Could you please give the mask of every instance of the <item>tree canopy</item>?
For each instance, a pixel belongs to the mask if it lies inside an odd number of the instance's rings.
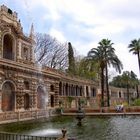
[[[109,107],[109,95],[108,78],[108,66],[112,66],[111,65],[118,71],[121,72],[122,67],[123,67],[121,62],[115,53],[115,49],[112,47],[113,43],[112,44],[111,40],[106,39],[102,39],[98,44],[100,45],[96,48],[92,48],[88,53],[87,59],[92,61],[98,63],[100,73],[101,85],[102,104],[103,107],[104,105],[104,91],[105,93],[104,84],[106,83],[106,88],[108,101],[107,102]],[[106,81],[105,80],[106,78]]]
[[[36,36],[36,41],[35,54],[36,62],[44,66],[46,66],[57,69],[61,69],[65,70],[68,65],[68,59],[67,57],[68,53],[66,43],[63,44],[58,41],[54,38],[47,34],[45,34],[37,33]]]

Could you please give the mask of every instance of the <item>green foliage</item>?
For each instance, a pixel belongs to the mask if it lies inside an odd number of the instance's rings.
[[[80,59],[80,60],[76,62],[76,75],[78,75],[78,76],[86,78],[91,80],[95,79],[93,80],[97,79],[98,71],[98,67],[97,63],[92,62],[94,61],[86,60],[86,58],[84,58]]]
[[[55,111],[56,114],[61,114],[61,112],[62,108],[56,108]]]
[[[87,102],[85,98],[81,98],[80,101],[81,105],[85,105],[86,103]]]
[[[124,71],[122,75],[118,76],[113,78],[113,80],[110,84],[110,85],[118,87],[126,88],[127,90],[127,101],[129,105],[130,102],[130,95],[129,90],[130,88],[134,88],[138,86],[139,82],[136,75],[133,71],[129,72],[130,71]]]
[[[73,48],[70,42],[68,44],[68,60],[69,64],[68,71],[70,73],[75,74],[75,60],[74,55]]]
[[[69,108],[71,108],[71,104],[74,99],[74,97],[68,96],[66,99],[68,103]]]
[[[133,103],[134,106],[140,106],[140,99],[135,99]]]
[[[115,49],[112,47],[113,43],[112,44],[111,40],[106,39],[102,39],[98,44],[100,45],[96,48],[92,48],[88,53],[87,59],[94,62],[94,63],[98,63],[99,69],[98,69],[100,73],[99,76],[100,74],[101,83],[101,87],[102,101],[104,101],[104,94],[103,96],[104,92],[104,85],[106,82],[106,88],[108,99],[108,107],[109,105],[109,94],[108,77],[108,67],[111,66],[117,70],[115,71],[121,72],[121,70],[123,66],[121,62],[115,53]],[[102,103],[102,106],[104,106],[104,103]]]
[[[138,62],[139,68],[139,72],[140,70],[140,38],[137,40],[135,39],[131,41],[132,42],[128,45],[129,51],[130,52],[131,52],[135,55],[137,55]]]
[[[74,99],[74,97],[68,96],[67,99],[67,100],[70,104]]]
[[[127,88],[128,87],[133,88],[139,84],[139,81],[136,74],[132,71],[128,72],[130,71],[124,71],[122,75],[119,75],[113,78],[113,79],[109,84],[112,86],[123,88]]]

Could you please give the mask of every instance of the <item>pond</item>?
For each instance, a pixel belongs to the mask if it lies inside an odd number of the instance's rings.
[[[67,134],[69,137],[73,137],[77,140],[140,140],[140,118],[137,116],[128,116],[126,117],[122,116],[119,116],[115,117],[88,117],[84,118],[82,122],[83,124],[81,127],[77,126],[77,120],[73,117],[55,117],[51,119],[48,120],[32,121],[15,123],[0,125],[0,131],[1,131],[24,134],[39,136],[48,136],[61,135],[61,129],[65,127],[67,130]]]

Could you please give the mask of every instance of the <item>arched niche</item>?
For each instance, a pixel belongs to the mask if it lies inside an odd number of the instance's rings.
[[[54,85],[50,85],[50,91],[53,92],[54,92]]]
[[[30,101],[29,94],[25,94],[24,97],[24,109],[27,110],[29,109],[29,107],[30,103],[29,105]]]
[[[5,34],[3,38],[3,58],[11,60],[14,60],[14,56],[15,58],[14,53],[15,53],[14,50],[15,46],[14,48],[15,44],[15,41],[12,35],[8,34]]]
[[[50,98],[51,107],[54,107],[54,95],[51,95]]]
[[[42,86],[38,86],[37,91],[37,108],[40,109],[45,109],[46,103],[46,98],[44,90]]]
[[[15,108],[15,88],[13,83],[9,81],[6,81],[2,86],[2,106],[1,107],[2,111],[13,111]]]

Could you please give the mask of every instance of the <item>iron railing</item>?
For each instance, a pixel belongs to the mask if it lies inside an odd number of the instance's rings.
[[[59,138],[55,136],[53,137],[54,136],[50,137],[47,137],[43,136],[45,137],[41,136],[43,137],[39,136],[34,136],[28,135],[18,134],[12,133],[0,132],[0,140],[56,140]]]
[[[46,136],[48,137],[42,136],[34,136],[21,134],[11,133],[4,132],[0,132],[0,140],[58,140],[58,137],[56,136]],[[66,138],[69,140],[78,140],[76,138],[68,137],[70,138]]]

